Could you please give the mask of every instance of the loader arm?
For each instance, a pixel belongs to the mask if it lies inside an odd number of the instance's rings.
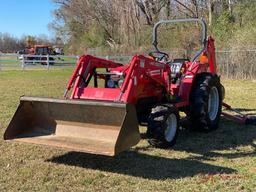
[[[110,101],[136,104],[138,100],[142,97],[157,96],[164,91],[164,92],[168,92],[168,88],[169,76],[170,67],[164,63],[158,62],[144,56],[140,55],[135,55],[132,59],[129,65],[123,67],[121,64],[106,60],[97,58],[90,56],[85,56],[81,57],[73,74],[69,81],[65,92],[65,96],[67,96],[67,92],[72,89],[70,99],[97,100],[104,101]],[[105,87],[99,87],[94,85],[94,87],[88,86],[92,76],[94,76],[94,82],[97,77],[104,80],[107,81],[110,76],[118,76],[122,79],[122,83],[118,86],[112,87],[106,87],[106,82],[105,83]],[[99,70],[106,69],[107,72],[97,72],[98,68]],[[152,92],[152,87],[156,88],[156,92]]]
[[[98,68],[114,68],[120,66],[122,66],[122,64],[118,63],[112,61],[94,57],[90,55],[84,55],[82,56],[81,56],[77,63],[76,67],[66,87],[66,89],[64,93],[64,98],[68,97],[67,96],[68,91],[70,91],[72,87],[77,87],[79,82],[81,81],[81,78],[86,78],[93,68],[97,67]],[[74,97],[74,90],[70,98],[73,99]]]

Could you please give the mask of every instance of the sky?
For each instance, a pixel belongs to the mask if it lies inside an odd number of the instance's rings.
[[[0,0],[0,33],[8,33],[15,37],[19,38],[24,35],[28,35],[37,36],[44,34],[49,37],[53,36],[52,32],[48,30],[48,25],[53,19],[52,13],[56,6],[51,0]]]

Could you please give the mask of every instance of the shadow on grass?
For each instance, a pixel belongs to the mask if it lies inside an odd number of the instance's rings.
[[[237,170],[220,166],[211,165],[203,162],[205,160],[215,161],[215,158],[227,158],[229,159],[245,157],[256,156],[256,144],[254,143],[256,139],[256,126],[248,126],[232,123],[234,122],[222,119],[218,130],[207,133],[202,133],[190,131],[189,129],[182,129],[179,135],[177,143],[173,149],[175,151],[183,151],[191,153],[198,154],[197,156],[194,155],[185,159],[173,159],[165,157],[149,155],[141,153],[139,152],[154,150],[149,145],[145,146],[135,146],[134,151],[130,151],[122,153],[116,157],[108,157],[96,155],[75,152],[71,152],[61,156],[54,157],[48,161],[67,165],[99,170],[128,175],[156,180],[172,178],[173,179],[189,177],[201,174],[210,174],[233,173]],[[242,147],[244,146],[251,146],[250,150],[236,150],[237,147]],[[142,134],[143,138],[146,136]]]
[[[200,155],[202,159],[208,159],[212,157],[221,157],[233,159],[231,158],[237,158],[249,156],[256,156],[256,144],[254,143],[256,140],[256,126],[252,125],[244,125],[236,123],[235,122],[223,119],[222,118],[219,129],[208,133],[203,133],[193,132],[187,129],[183,130],[179,136],[178,143],[175,145],[174,150],[179,151],[183,151],[195,153]],[[246,151],[238,150],[232,153],[227,152],[231,149],[234,149],[238,147],[242,147],[245,146],[251,146],[252,150]],[[224,149],[225,153],[216,152],[216,150],[222,151]]]
[[[128,152],[124,152],[116,157],[109,157],[76,152],[70,152],[62,156],[54,157],[47,161],[73,166],[77,166],[85,168],[110,172],[115,173],[123,174],[137,177],[141,177],[147,179],[157,180],[170,178],[173,179],[188,177],[200,174],[209,174],[232,173],[236,171],[229,168],[207,164],[196,160],[180,159],[171,159],[157,156],[153,156],[132,151]]]
[[[256,156],[256,125],[243,125],[226,119],[222,119],[220,123],[219,129],[207,133],[191,131],[188,127],[189,123],[185,121],[182,122],[183,128],[179,133],[178,140],[176,144],[173,148],[173,150],[198,154],[200,156],[190,158],[195,160],[211,160],[211,158],[217,158],[219,157],[231,159],[236,158],[252,156]],[[137,146],[134,148],[138,151],[149,151],[153,149],[149,145],[144,147]],[[238,147],[242,147],[244,146],[251,146],[251,149],[246,151],[240,150],[230,150]],[[225,151],[224,153],[215,151]]]

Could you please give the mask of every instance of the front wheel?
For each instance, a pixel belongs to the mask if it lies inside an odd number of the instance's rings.
[[[161,104],[163,105],[158,105],[153,108],[152,108],[148,121],[148,127],[147,131],[148,141],[151,145],[155,147],[166,148],[173,146],[176,142],[179,126],[179,114],[177,109],[175,106],[167,104]]]

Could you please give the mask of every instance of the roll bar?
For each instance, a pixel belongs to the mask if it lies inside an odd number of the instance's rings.
[[[158,22],[154,25],[153,32],[152,37],[153,35],[153,41],[152,43],[156,51],[160,52],[157,46],[158,45],[157,36],[157,30],[160,25],[165,24],[183,23],[186,22],[196,22],[200,23],[202,28],[201,37],[202,37],[201,42],[203,46],[195,55],[192,59],[192,61],[195,61],[201,54],[205,49],[207,44],[207,27],[205,22],[204,19],[192,18],[188,19],[182,19],[166,20],[162,20]]]

